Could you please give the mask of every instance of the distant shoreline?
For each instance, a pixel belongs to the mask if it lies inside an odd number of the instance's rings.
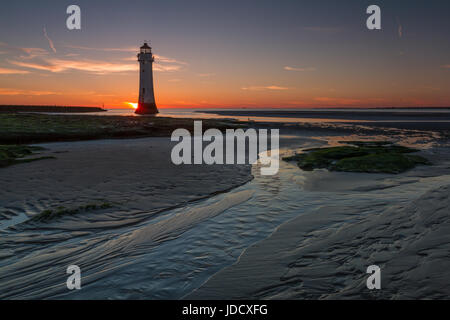
[[[298,118],[334,119],[353,120],[378,121],[387,121],[391,120],[400,121],[407,121],[418,120],[423,121],[450,120],[450,112],[440,112],[449,109],[391,109],[387,110],[381,109],[360,109],[356,110],[340,109],[331,109],[301,110],[300,109],[290,110],[278,110],[274,109],[260,110],[252,110],[202,110],[197,112],[227,116],[254,117]]]
[[[44,112],[67,113],[77,113],[100,112],[105,112],[108,110],[98,107],[93,107],[71,106],[49,106],[41,105],[43,106],[35,105],[0,105],[0,113],[5,113],[28,112]]]
[[[345,124],[357,125],[374,128],[390,128],[410,130],[417,130],[430,131],[444,133],[447,137],[450,132],[450,110],[446,108],[412,109],[355,109],[351,110],[347,109],[326,109],[304,110],[297,109],[289,110],[277,110],[273,109],[265,110],[209,110],[201,111],[202,113],[213,114],[230,117],[243,117],[254,120],[250,118],[258,118],[261,122],[265,117],[269,123],[274,118],[283,119],[298,119],[298,122],[310,122],[313,120],[318,123],[333,122],[332,120],[339,120],[340,123]]]
[[[344,123],[348,120],[348,123],[375,126],[393,127],[407,129],[427,130],[435,128],[440,129],[450,129],[450,110],[446,109],[391,109],[387,110],[381,109],[373,109],[351,110],[346,109],[304,110],[220,110],[214,111],[210,110],[200,111],[203,113],[214,114],[222,116],[237,117],[257,117],[261,119],[267,118],[292,119],[297,118],[301,123],[301,119],[315,119],[319,122],[326,122],[334,119]]]

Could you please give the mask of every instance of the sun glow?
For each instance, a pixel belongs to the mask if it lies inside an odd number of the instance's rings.
[[[125,104],[126,104],[130,107],[134,109],[137,109],[138,105],[138,103],[129,102],[125,102]]]

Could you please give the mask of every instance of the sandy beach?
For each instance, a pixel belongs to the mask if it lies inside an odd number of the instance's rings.
[[[289,221],[277,229],[271,236],[248,249],[241,255],[236,263],[213,276],[200,288],[185,299],[441,299],[447,299],[450,294],[449,267],[450,240],[449,236],[450,220],[448,216],[450,185],[443,186],[429,191],[407,205],[387,209],[380,214],[361,217],[361,213],[368,208],[336,207],[325,207]],[[366,267],[375,264],[382,269],[382,290],[375,292],[369,291],[366,286]]]
[[[199,288],[183,298],[190,299],[395,299],[447,299],[450,295],[449,264],[450,240],[448,234],[450,226],[449,210],[450,200],[450,154],[446,138],[438,143],[434,142],[423,154],[434,161],[433,167],[421,167],[399,175],[374,175],[347,173],[336,173],[319,170],[304,174],[302,181],[295,186],[303,191],[324,192],[338,194],[354,193],[354,200],[351,204],[342,206],[338,201],[333,205],[326,204],[290,220],[281,225],[267,238],[246,249],[234,264],[222,270],[210,278]],[[449,125],[444,125],[444,132],[440,131],[441,126],[425,125],[421,122],[412,122],[405,126],[395,123],[385,129],[413,129],[399,138],[399,142],[406,142],[413,132],[434,130],[434,136],[445,136]],[[369,265],[378,265],[382,271],[382,290],[371,291],[366,288],[367,275],[366,270]],[[391,201],[387,198],[374,206],[368,199],[359,202],[357,194],[377,197],[381,194],[399,195],[398,201]],[[365,126],[376,131],[383,123]],[[410,192],[410,199],[404,202],[399,198]],[[334,139],[321,137],[332,144]],[[421,143],[419,139],[412,143]]]
[[[70,142],[38,144],[47,149],[41,155],[51,155],[57,158],[21,164],[2,169],[0,180],[4,191],[0,194],[1,216],[0,225],[6,221],[9,224],[24,220],[46,209],[59,207],[76,208],[86,204],[108,202],[112,204],[116,210],[123,207],[132,212],[147,210],[155,212],[226,191],[252,179],[249,166],[206,166],[177,166],[171,163],[170,156],[172,145],[170,138],[143,138],[139,139],[101,140],[82,142]]]
[[[419,166],[402,174],[334,172],[325,170],[303,171],[294,163],[281,161],[279,175],[262,177],[258,165],[174,165],[169,161],[172,145],[168,137],[145,137],[137,139],[104,139],[88,141],[43,143],[40,155],[55,157],[1,168],[0,295],[2,299],[404,299],[447,299],[450,295],[448,251],[450,247],[448,210],[450,194],[450,151],[445,135],[416,128],[412,131],[397,128],[393,130],[369,126],[357,130],[351,125],[321,124],[282,125],[280,145],[281,157],[309,148],[339,145],[342,141],[361,140],[387,140],[420,149],[419,154],[433,162],[432,166]],[[65,268],[70,264],[77,264],[83,269],[83,290],[67,292]],[[366,268],[374,263],[382,269],[382,290],[374,292],[366,288]],[[64,209],[60,216],[46,220],[35,219],[47,211]],[[280,124],[255,123],[255,127],[276,127]]]

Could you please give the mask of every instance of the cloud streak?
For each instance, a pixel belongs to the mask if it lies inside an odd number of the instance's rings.
[[[189,63],[185,63],[187,62],[182,61],[167,57],[155,54],[154,53],[154,57],[156,62],[171,63],[186,65]]]
[[[43,29],[44,35],[48,41],[50,47],[53,51],[54,53],[58,52],[56,50],[53,42],[48,35],[46,29],[45,25]]]
[[[31,59],[42,56],[48,55],[50,53],[46,50],[41,48],[27,48],[12,46],[6,43],[0,42],[0,48],[1,46],[3,48],[2,52],[3,54],[7,54],[10,56],[18,56],[23,59]]]
[[[51,59],[46,59],[44,63],[31,62],[15,61],[9,61],[11,64],[22,67],[53,72],[57,73],[72,70],[103,74],[110,73],[133,71],[138,70],[138,64],[117,64],[100,61],[90,60],[79,61],[79,60]]]
[[[90,47],[82,46],[70,45],[66,45],[63,47],[74,49],[84,50],[91,51],[117,52],[131,52],[135,53],[139,52],[137,47],[133,47],[111,48],[102,48]],[[187,65],[187,63],[183,61],[156,54],[153,55],[157,62],[168,63],[174,63],[178,64]],[[138,59],[134,55],[133,57],[125,58],[124,60],[134,61]]]
[[[317,69],[313,67],[294,67],[286,66],[282,69],[289,71],[305,72],[306,71],[314,71]]]
[[[0,75],[3,75],[8,74],[6,75],[13,74],[26,74],[31,73],[28,71],[15,69],[5,68],[0,68]]]
[[[53,95],[60,95],[61,93],[50,91],[46,91],[26,90],[18,89],[4,88],[0,88],[0,96],[15,96],[19,95],[34,96]]]
[[[27,55],[21,55],[21,58],[28,59],[34,59],[34,58],[48,55],[50,53],[46,50],[41,48],[21,48],[21,50]]]
[[[138,48],[134,47],[112,48],[104,48],[88,47],[84,46],[68,45],[63,46],[66,48],[83,50],[94,51],[116,52],[136,52]]]
[[[45,58],[38,62],[29,61],[7,60],[10,64],[24,68],[39,70],[57,73],[68,71],[78,71],[99,74],[107,74],[125,72],[134,72],[139,70],[139,63],[113,63],[97,60],[75,60],[67,59]],[[173,72],[181,69],[181,65],[155,64],[153,70],[161,72]]]
[[[287,90],[290,88],[273,85],[269,86],[252,86],[240,88],[243,90],[250,91],[282,91]]]
[[[57,73],[68,71],[73,71],[86,72],[96,74],[107,74],[125,72],[135,72],[140,68],[136,57],[118,59],[112,62],[86,58],[82,59],[79,53],[73,52],[61,55],[57,57],[49,54],[49,51],[41,48],[23,48],[11,46],[0,41],[0,47],[6,49],[5,53],[9,54],[11,58],[4,60],[13,66],[24,68]],[[157,72],[174,72],[183,69],[188,63],[165,56],[155,55],[155,62],[152,69]],[[74,46],[64,46],[81,49],[101,51],[133,52],[137,52],[137,48],[97,48]],[[30,73],[30,70],[19,70],[5,67],[0,69],[0,74],[21,74]],[[56,50],[44,27],[44,34],[47,38],[51,49],[56,53]]]

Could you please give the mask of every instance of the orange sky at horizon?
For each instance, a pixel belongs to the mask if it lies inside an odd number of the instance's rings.
[[[379,80],[386,77],[379,71],[377,80],[365,76],[365,70],[350,73],[342,80],[339,75],[345,73],[345,70],[337,70],[325,71],[318,67],[310,70],[293,71],[288,66],[276,65],[266,69],[266,74],[260,70],[250,73],[243,72],[239,65],[234,67],[228,64],[217,68],[213,73],[198,73],[191,70],[191,64],[175,64],[175,69],[169,71],[159,68],[157,62],[154,70],[156,103],[159,108],[303,108],[330,107],[450,107],[450,96],[447,90],[428,81],[421,84],[409,79],[404,80],[395,75],[389,84]],[[54,61],[50,60],[43,60],[42,65],[20,64],[24,69],[12,70],[0,69],[0,104],[23,105],[104,106],[108,108],[126,108],[131,106],[127,102],[137,102],[138,92],[138,61],[116,62],[107,62],[117,68],[135,68],[131,71],[122,71],[96,70],[98,65],[74,65],[72,60],[57,61],[59,65],[50,65]],[[448,69],[437,70],[441,83],[448,78]],[[43,58],[46,59],[51,53],[42,53]],[[173,66],[172,62],[165,65]]]
[[[200,76],[185,74],[183,79],[178,75],[155,71],[155,95],[158,108],[306,108],[329,107],[444,107],[450,106],[447,92],[438,87],[426,86],[407,87],[403,84],[392,84],[369,91],[370,83],[365,86],[362,80],[342,81],[333,85],[330,80],[326,81],[319,87],[321,81],[317,75],[302,75],[302,80],[295,83],[295,79],[275,82],[262,81],[257,85],[233,84],[231,77],[214,75]],[[110,74],[51,73],[0,75],[0,104],[23,105],[53,105],[76,106],[92,106],[110,108],[131,108],[129,102],[136,103],[138,95],[138,71],[132,73]],[[63,81],[59,78],[65,75],[69,79],[76,79],[75,85],[70,81]],[[8,79],[6,89],[2,82],[5,78]],[[309,77],[310,85],[306,84]]]

